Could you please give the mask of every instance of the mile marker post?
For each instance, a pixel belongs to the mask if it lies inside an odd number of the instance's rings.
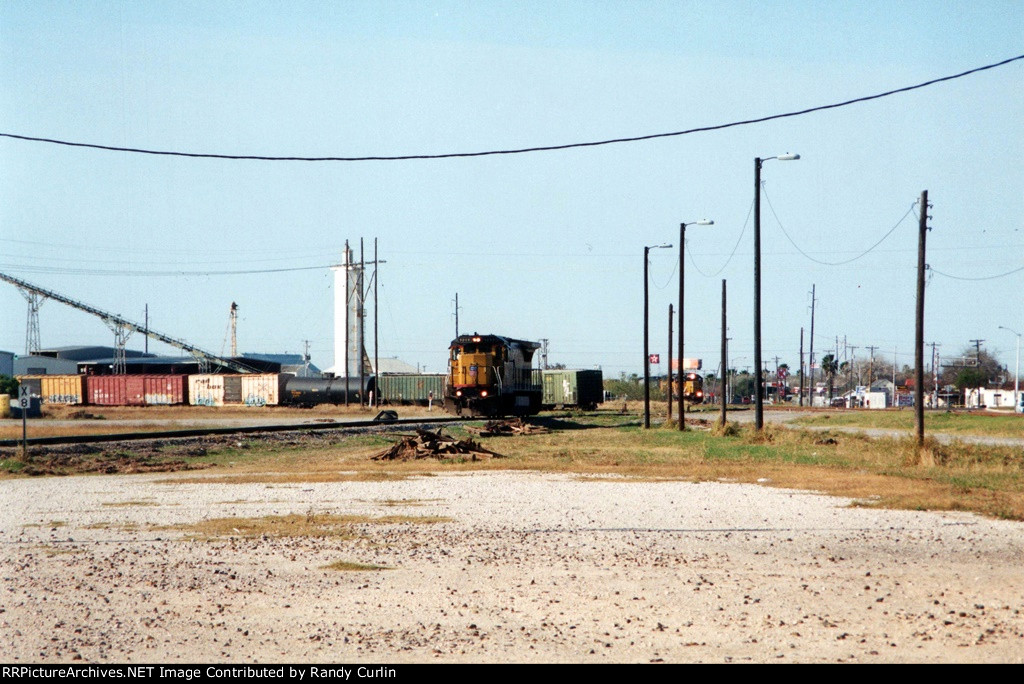
[[[27,459],[27,413],[31,402],[30,399],[29,388],[25,385],[19,385],[19,399],[18,401],[21,412],[23,427],[22,452],[22,460],[24,463]]]

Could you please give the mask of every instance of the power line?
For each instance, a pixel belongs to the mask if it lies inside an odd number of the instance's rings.
[[[196,276],[235,275],[273,273],[329,269],[333,266],[329,264],[315,266],[279,268],[273,269],[228,270],[210,271],[176,271],[172,270],[162,271],[119,270],[107,269],[96,269],[61,267],[29,266],[10,264],[0,264],[4,268],[11,271],[37,273],[47,273],[67,275],[114,276],[140,276],[144,277],[155,276]]]
[[[732,250],[723,265],[713,274],[708,274],[703,271],[696,262],[691,251],[688,252],[690,256],[691,263],[698,273],[704,277],[716,277],[728,266],[736,252],[743,237],[753,211],[754,204],[754,200],[752,199],[748,214],[740,234]]]
[[[937,270],[929,265],[928,268],[929,272],[935,273],[942,276],[956,280],[971,281],[977,281],[997,279],[1011,275],[1019,272],[1024,271],[1024,266],[996,275],[976,277],[967,277],[951,275]]]
[[[477,157],[563,150],[651,140],[714,131],[766,122],[849,106],[916,90],[940,83],[954,80],[1009,64],[1024,59],[1024,54],[959,73],[934,79],[917,84],[844,101],[800,110],[750,119],[671,132],[576,143],[497,150],[432,154],[414,154],[387,156],[382,155],[355,157],[321,157],[238,155],[173,151],[111,146],[0,132],[0,136],[19,140],[109,151],[164,156],[232,160],[267,161],[337,162],[430,160],[439,159]]]
[[[770,209],[784,235],[787,239],[800,254],[809,260],[822,265],[835,266],[848,264],[865,256],[871,252],[889,237],[906,219],[913,211],[917,203],[912,203],[906,213],[875,243],[865,251],[849,259],[836,262],[830,262],[817,259],[805,252],[799,247],[786,230],[774,209],[766,190],[764,193]]]

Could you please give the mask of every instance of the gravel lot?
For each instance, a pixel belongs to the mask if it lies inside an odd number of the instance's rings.
[[[1024,652],[1024,524],[948,514],[850,508],[846,500],[766,487],[726,483],[638,482],[519,472],[479,472],[379,482],[342,482],[292,485],[196,483],[197,473],[0,480],[0,572],[0,660],[7,662],[561,662],[892,662],[1022,662]],[[188,540],[180,530],[153,528],[231,515],[246,517],[310,513],[447,516],[451,523],[361,525],[365,538]],[[388,566],[381,571],[335,571],[322,566],[340,560]]]

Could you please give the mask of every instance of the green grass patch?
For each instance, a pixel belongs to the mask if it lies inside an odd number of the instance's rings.
[[[986,413],[954,411],[925,411],[925,431],[970,435],[1024,438],[1024,415],[1007,414],[1003,415]],[[839,411],[832,413],[820,413],[795,419],[793,424],[809,426],[830,426],[857,427],[913,431],[915,426],[914,412],[908,409],[903,410],[887,410]]]

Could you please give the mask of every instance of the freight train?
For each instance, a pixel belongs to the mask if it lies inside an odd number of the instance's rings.
[[[604,399],[603,375],[601,370],[582,370],[554,369],[542,371],[543,387],[543,395],[542,404],[544,409],[554,409],[577,408],[585,410],[594,410]]]
[[[698,373],[688,372],[682,377],[682,400],[691,404],[702,404],[705,398],[704,391],[704,380]],[[679,386],[680,382],[680,377],[673,379],[673,394],[677,399],[680,398]]]
[[[541,347],[538,343],[495,335],[460,335],[452,341],[449,348],[449,375],[444,396],[445,411],[459,415],[467,414],[477,416],[532,415],[541,411],[543,392],[541,371],[532,369],[533,354]]]
[[[449,368],[447,374],[387,373],[356,378],[331,377],[323,378],[298,377],[287,373],[160,375],[50,375],[18,376],[18,380],[45,404],[112,406],[183,405],[211,406],[290,406],[309,407],[321,404],[375,403],[383,405],[440,404],[456,415],[492,416],[537,414],[542,408],[593,408],[603,400],[603,382],[600,370],[533,370],[532,359],[539,344],[495,335],[464,335],[451,342]]]
[[[295,406],[306,407],[326,403],[341,404],[369,399],[376,390],[376,378],[372,376],[365,378],[361,387],[359,378],[302,378],[286,373],[254,373],[250,374],[207,374],[84,375],[49,375],[17,376],[17,380],[44,404],[111,406],[195,405],[200,406]],[[394,395],[379,397],[380,403],[406,403],[406,384],[416,385],[416,380],[403,384],[385,378],[381,382],[383,387],[392,388]],[[430,376],[418,376],[422,384]],[[432,376],[443,381],[444,375]]]

